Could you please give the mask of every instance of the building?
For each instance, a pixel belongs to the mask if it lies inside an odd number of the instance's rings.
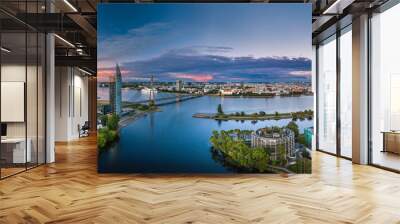
[[[221,89],[220,92],[221,95],[232,95],[234,93],[233,89]]]
[[[176,85],[175,90],[178,91],[182,91],[183,89],[183,81],[181,80],[176,80]]]
[[[109,87],[109,93],[111,109],[112,113],[121,114],[122,110],[122,95],[121,91],[122,85],[122,80],[121,73],[118,63],[116,66],[116,71],[115,76],[111,76],[110,78]]]
[[[279,147],[283,145],[284,147],[285,153],[287,157],[292,157],[294,153],[295,141],[295,137],[294,132],[289,129],[285,128],[276,128],[278,129],[270,128],[262,128],[252,133],[251,138],[251,147],[255,148],[256,147],[261,147],[267,149],[271,154],[271,158],[275,160],[278,158],[279,152]]]
[[[309,128],[305,128],[304,131],[305,142],[307,147],[310,148],[312,147],[312,141],[313,137],[314,129],[313,127],[307,127]]]
[[[115,76],[111,76],[110,78],[109,76],[109,99],[111,111],[109,112],[114,113],[116,111],[115,108],[116,102],[115,104],[116,99],[116,95],[115,86],[116,88],[115,80],[116,82]]]

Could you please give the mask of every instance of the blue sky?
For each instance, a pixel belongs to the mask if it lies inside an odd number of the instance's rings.
[[[311,67],[311,4],[223,4],[98,4],[98,58],[99,76],[104,77],[112,73],[116,63],[120,63],[123,73],[124,81],[145,80],[152,75],[160,81],[173,81],[177,79],[183,79],[189,81],[267,81],[273,79],[309,78]]]

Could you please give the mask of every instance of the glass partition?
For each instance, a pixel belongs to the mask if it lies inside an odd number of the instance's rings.
[[[336,153],[336,83],[336,36],[333,36],[319,45],[318,52],[318,125],[318,149],[324,151],[331,153]]]
[[[26,162],[30,162],[31,152],[26,150],[26,133],[27,133],[25,104],[26,90],[26,76],[27,72],[26,61],[27,56],[26,47],[26,32],[3,33],[1,35],[1,45],[2,49],[1,64],[1,124],[2,128],[1,139],[1,175],[4,177],[26,170]]]
[[[340,149],[341,155],[348,158],[352,158],[352,37],[351,26],[350,26],[341,31],[340,42],[340,102]]]
[[[46,86],[45,81],[46,81],[45,76],[46,55],[45,48],[46,43],[45,34],[41,33],[38,33],[38,49],[37,80],[37,127],[38,131],[37,136],[37,161],[39,165],[45,163],[46,154],[45,147],[45,123],[46,125],[45,116],[45,103],[46,95],[45,97],[46,92],[45,90]]]
[[[372,150],[371,159],[373,164],[395,170],[400,170],[400,102],[399,98],[400,94],[400,65],[399,61],[400,43],[400,33],[398,27],[398,23],[400,20],[400,3],[384,12],[373,16],[371,20],[372,47],[371,56],[372,60],[371,85],[371,112],[370,110]]]
[[[38,36],[36,32],[32,32],[28,31],[27,36],[27,88],[26,100],[27,108],[26,106],[27,116],[27,151],[30,151],[29,155],[30,157],[27,166],[28,168],[33,167],[37,165],[37,161],[38,153],[37,151],[38,147],[38,141],[37,137],[38,131],[38,104],[37,100],[38,96],[38,90],[37,86],[38,82],[38,65],[37,67],[38,59],[38,47],[37,49],[38,41]]]
[[[4,178],[36,166],[45,163],[45,60],[46,56],[45,49],[45,35],[26,24],[10,16],[0,12],[0,45],[1,49],[0,66],[1,95],[0,100],[1,141],[0,148],[0,178]],[[35,13],[44,10],[39,6],[43,5],[43,1],[26,2],[21,1],[17,4],[1,2],[0,6],[5,6],[15,9],[20,13],[28,12]]]

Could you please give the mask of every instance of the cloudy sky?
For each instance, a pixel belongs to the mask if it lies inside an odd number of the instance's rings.
[[[229,82],[240,81],[246,82],[281,81],[305,78],[309,78],[311,73],[311,4],[255,4],[250,4],[98,4],[98,72],[99,80],[103,81],[108,80],[108,76],[115,72],[115,64],[119,62],[122,72],[124,81],[144,81],[153,75],[157,81],[173,81],[180,79],[187,81],[225,81]]]

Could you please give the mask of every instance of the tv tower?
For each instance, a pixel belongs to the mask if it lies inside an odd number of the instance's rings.
[[[154,78],[154,77],[152,74],[150,81],[150,88],[149,101],[154,104],[155,94],[155,90],[153,86]]]

